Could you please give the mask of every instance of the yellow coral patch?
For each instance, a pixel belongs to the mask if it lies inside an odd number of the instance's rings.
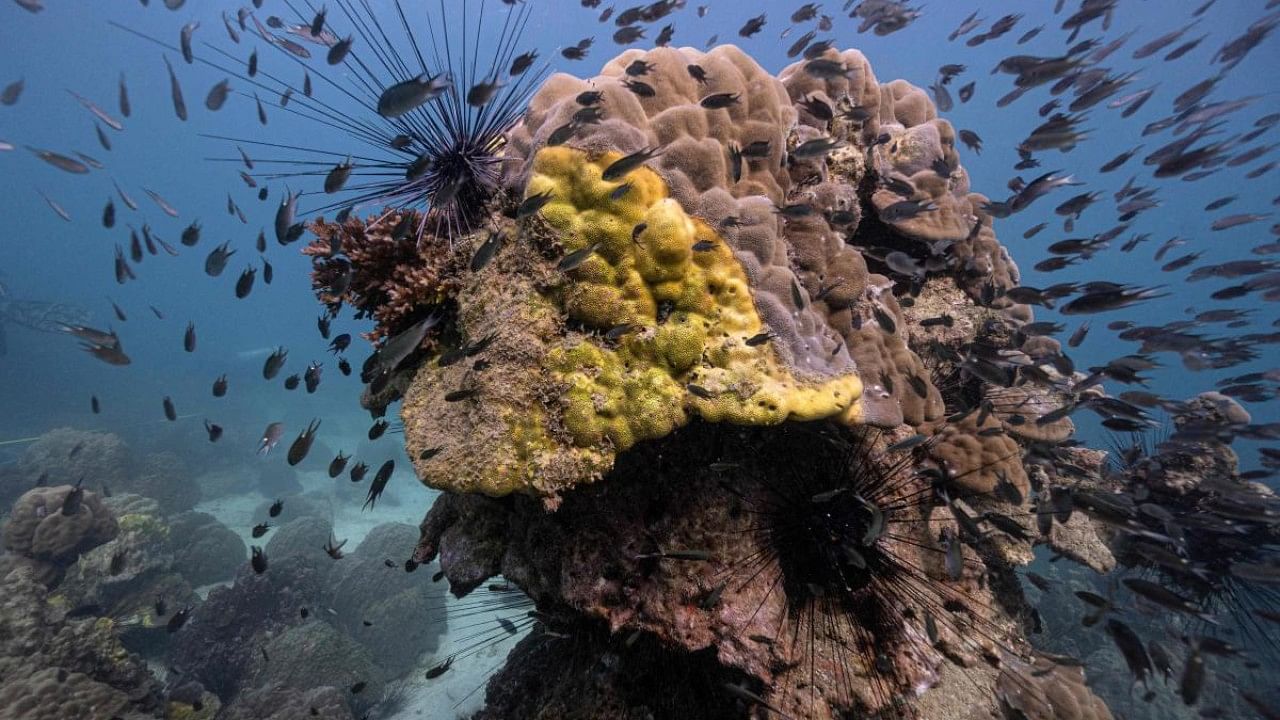
[[[568,254],[594,245],[595,252],[567,275],[569,280],[556,291],[556,300],[573,322],[603,332],[624,324],[633,328],[614,343],[591,337],[549,351],[546,368],[567,387],[563,403],[563,423],[578,447],[626,449],[637,441],[665,436],[696,414],[706,420],[758,425],[833,417],[856,423],[861,381],[854,374],[816,383],[803,383],[791,374],[768,342],[748,345],[747,340],[766,330],[755,307],[746,274],[728,246],[711,227],[684,212],[658,174],[643,166],[616,183],[602,179],[603,170],[622,155],[610,152],[595,156],[567,147],[549,147],[537,152],[526,194],[551,193],[552,199],[541,212]],[[614,191],[625,182],[631,188],[615,200]]]

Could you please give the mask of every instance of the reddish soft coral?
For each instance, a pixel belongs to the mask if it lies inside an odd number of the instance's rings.
[[[315,238],[302,252],[313,258],[312,285],[320,301],[334,314],[343,302],[355,309],[357,317],[372,317],[377,325],[363,336],[374,343],[405,329],[421,316],[424,309],[445,305],[454,295],[466,261],[462,245],[452,247],[428,233],[418,240],[416,231],[421,219],[417,211],[387,211],[366,220],[351,217],[342,223],[327,222],[322,218],[311,222],[310,229]],[[409,232],[396,233],[400,227],[409,228]]]

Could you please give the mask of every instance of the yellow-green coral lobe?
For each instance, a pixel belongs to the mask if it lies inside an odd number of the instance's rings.
[[[607,440],[616,451],[672,432],[695,413],[707,420],[751,424],[776,424],[788,419],[807,420],[834,416],[856,422],[861,385],[853,374],[814,384],[802,383],[789,372],[769,344],[751,347],[744,340],[764,330],[743,268],[714,229],[687,214],[668,194],[661,177],[644,167],[623,179],[632,189],[615,201],[610,194],[620,183],[603,181],[600,173],[621,155],[609,152],[595,157],[567,147],[548,147],[536,154],[527,194],[550,193],[553,197],[541,213],[567,254],[594,245],[595,254],[571,272],[555,293],[571,321],[602,332],[626,322],[640,328],[612,346],[595,339],[581,339],[548,352],[548,368],[565,387],[562,422],[578,447],[595,448]],[[700,392],[688,390],[692,382]],[[642,232],[632,232],[642,222]]]

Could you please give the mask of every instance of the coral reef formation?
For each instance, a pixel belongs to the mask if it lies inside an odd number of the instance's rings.
[[[175,453],[167,451],[135,453],[121,437],[115,434],[67,428],[58,428],[46,432],[28,446],[15,465],[15,478],[9,482],[27,488],[37,485],[81,484],[86,488],[105,495],[115,492],[135,493],[156,500],[166,512],[178,512],[191,509],[202,498],[199,484],[190,482],[186,464]]]
[[[40,580],[48,585],[56,585],[67,568],[82,554],[112,539],[119,529],[115,518],[96,493],[67,485],[37,487],[24,493],[13,505],[8,522],[4,525],[4,546],[10,552],[26,560]]]
[[[163,706],[161,689],[139,657],[130,654],[121,644],[115,624],[109,618],[81,617],[70,614],[64,602],[57,601],[27,567],[5,567],[0,575],[0,705],[6,716],[38,719],[106,717],[137,718],[158,717]]]
[[[343,302],[378,320],[363,402],[377,415],[401,397],[406,443],[422,481],[445,492],[424,519],[414,561],[436,560],[459,597],[499,574],[526,592],[539,607],[533,632],[515,652],[520,666],[582,668],[559,681],[536,680],[512,661],[491,685],[485,717],[531,717],[554,706],[566,717],[737,717],[753,703],[793,717],[826,718],[893,712],[960,669],[945,705],[996,713],[999,675],[980,666],[1032,662],[1023,635],[1040,622],[1020,591],[1016,573],[1040,543],[1101,568],[1114,560],[1088,519],[1042,512],[1051,489],[1081,481],[1061,474],[1059,459],[1087,477],[1099,459],[1067,444],[1074,426],[1059,414],[1066,384],[1080,379],[1054,342],[1019,332],[1032,313],[1004,295],[1018,284],[1018,269],[995,238],[985,197],[971,192],[951,128],[920,89],[901,81],[880,84],[861,53],[828,48],[772,76],[734,46],[624,51],[590,80],[553,74],[532,97],[525,118],[506,135],[505,193],[495,197],[488,228],[465,238],[406,238],[412,216],[390,211],[374,218],[313,225],[314,288],[331,310]],[[1037,697],[1098,703],[1073,673],[1043,679]],[[638,677],[701,679],[673,695]]]
[[[168,661],[182,670],[184,678],[217,695],[233,718],[253,711],[261,697],[303,695],[324,707],[329,701],[310,697],[327,686],[337,689],[342,712],[352,712],[379,697],[384,685],[413,667],[419,655],[434,650],[446,624],[437,621],[403,624],[404,612],[422,616],[441,604],[441,592],[426,573],[408,574],[401,563],[387,564],[388,556],[402,556],[419,533],[411,525],[385,524],[373,528],[360,546],[336,560],[322,549],[333,538],[330,523],[318,517],[299,517],[274,530],[264,549],[270,570],[258,574],[242,559],[232,585],[214,588],[173,639]],[[358,697],[347,689],[359,684],[362,689]]]

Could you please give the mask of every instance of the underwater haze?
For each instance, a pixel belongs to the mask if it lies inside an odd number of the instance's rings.
[[[0,288],[0,718],[378,719],[1280,718],[1280,411],[1280,152],[1280,0],[773,1],[447,0],[0,0],[0,211],[7,217]]]

